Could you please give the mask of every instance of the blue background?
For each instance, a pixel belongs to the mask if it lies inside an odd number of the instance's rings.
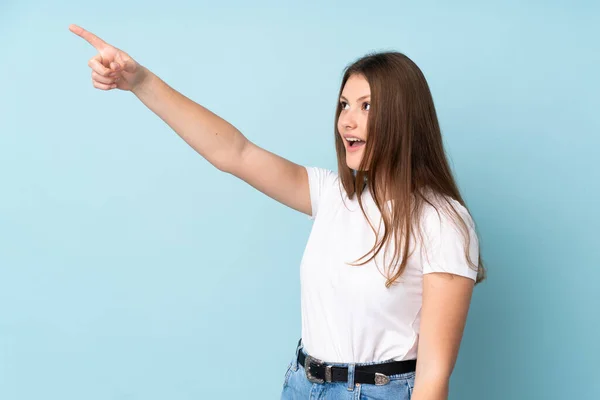
[[[253,142],[298,163],[336,169],[333,141],[334,109],[343,66],[372,50],[400,50],[419,64],[431,85],[452,167],[481,235],[482,255],[489,268],[489,280],[477,287],[452,382],[450,399],[600,399],[599,224],[599,127],[600,3],[591,1],[303,2],[107,1],[98,3],[3,0],[0,6],[1,89],[0,102],[0,399],[278,399],[285,371],[300,333],[299,264],[312,223],[303,215],[281,205],[236,179],[213,168],[128,92],[94,90],[87,62],[96,50],[68,30],[70,23],[77,23],[130,54],[178,90],[235,124]]]

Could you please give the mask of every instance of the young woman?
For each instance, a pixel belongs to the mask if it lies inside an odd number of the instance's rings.
[[[457,357],[474,285],[484,279],[485,270],[480,258],[476,228],[456,185],[447,161],[431,94],[422,71],[402,53],[390,52],[367,55],[346,68],[341,84],[336,114],[335,140],[339,172],[313,167],[303,167],[256,146],[229,123],[176,91],[125,53],[78,26],[71,25],[70,30],[93,45],[99,51],[89,62],[94,87],[103,90],[121,89],[132,92],[201,155],[220,170],[236,176],[279,202],[308,215],[315,221],[301,264],[302,337],[285,374],[282,399],[390,399],[441,400],[447,398],[450,378]]]

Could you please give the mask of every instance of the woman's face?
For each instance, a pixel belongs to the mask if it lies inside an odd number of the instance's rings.
[[[337,124],[338,131],[345,145],[346,155],[346,162],[349,168],[357,171],[362,159],[367,138],[367,128],[368,114],[370,107],[370,88],[366,79],[361,75],[354,74],[348,79],[342,91],[340,101],[342,108]]]

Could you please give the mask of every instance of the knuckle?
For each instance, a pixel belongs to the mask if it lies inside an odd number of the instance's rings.
[[[105,83],[106,78],[105,78],[101,75],[96,72],[93,72],[92,74],[92,78],[97,81],[101,83]]]
[[[101,90],[105,90],[102,84],[96,81],[93,81],[93,86],[96,88]]]

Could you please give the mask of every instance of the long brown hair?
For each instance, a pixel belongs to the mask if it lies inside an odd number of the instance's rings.
[[[335,141],[340,181],[350,200],[356,195],[361,209],[377,237],[376,242],[372,249],[352,265],[363,265],[374,259],[387,243],[395,243],[393,256],[387,275],[386,287],[391,286],[402,274],[407,264],[412,234],[416,232],[423,238],[419,222],[425,202],[431,205],[438,211],[448,212],[453,221],[457,222],[465,239],[465,255],[471,268],[478,270],[476,283],[484,281],[486,272],[480,256],[476,265],[469,256],[470,235],[468,227],[448,198],[454,199],[467,208],[454,179],[445,154],[441,133],[430,89],[422,72],[415,63],[401,52],[381,52],[368,54],[345,68],[338,99],[348,79],[354,75],[362,75],[370,85],[371,101],[367,125],[367,138],[361,163],[356,173],[346,165],[346,149],[336,126],[343,106],[338,102],[335,118]],[[367,185],[382,216],[383,234],[380,238],[363,208],[362,194]],[[432,202],[428,193],[434,193],[436,197],[443,199],[448,207],[439,207],[439,202]],[[387,199],[394,199],[390,207],[383,207]],[[357,262],[368,257],[367,261]]]

